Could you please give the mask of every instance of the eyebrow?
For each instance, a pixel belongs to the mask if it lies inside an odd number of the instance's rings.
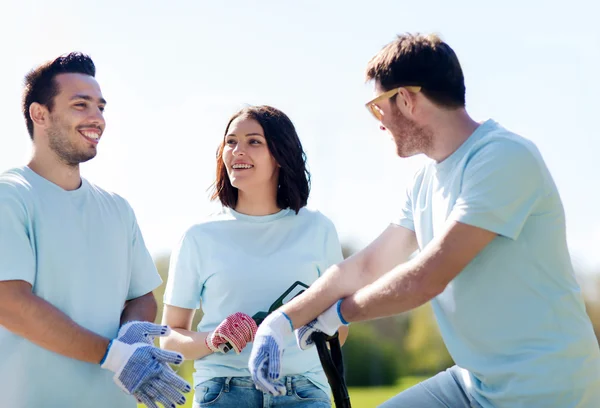
[[[256,136],[265,137],[265,136],[259,133],[249,133],[244,136],[248,137],[251,136]],[[228,134],[227,137],[230,136],[237,136],[236,134],[230,133],[232,134]]]
[[[70,100],[81,99],[92,102],[95,99],[87,95],[81,94],[77,94],[70,98]],[[105,105],[107,104],[107,102],[104,98],[100,98],[99,100],[98,98],[98,102]]]

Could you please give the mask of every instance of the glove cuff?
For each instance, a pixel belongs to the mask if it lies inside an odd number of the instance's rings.
[[[261,325],[270,328],[273,333],[283,338],[293,333],[293,325],[290,318],[283,312],[279,311],[275,311],[268,316],[262,323]]]
[[[122,368],[124,362],[129,360],[131,356],[140,345],[130,345],[114,339],[110,342],[104,359],[100,364],[101,368],[109,370],[116,373]]]
[[[343,299],[340,299],[336,304],[336,308],[338,316],[340,320],[344,326],[348,326],[350,323],[345,320],[342,314],[341,309],[341,305],[343,301]]]
[[[323,331],[330,336],[334,335],[340,326],[347,326],[348,322],[344,320],[341,314],[340,307],[342,300],[339,300],[320,315],[317,320],[320,324],[318,328]]]

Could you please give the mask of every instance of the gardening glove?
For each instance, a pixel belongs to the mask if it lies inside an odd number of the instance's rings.
[[[251,376],[257,389],[271,394],[275,396],[284,395],[286,392],[286,387],[278,381],[280,375],[281,359],[283,355],[284,347],[284,338],[292,333],[293,327],[291,321],[287,315],[280,311],[275,311],[265,318],[256,333],[248,365]]]
[[[239,312],[229,316],[220,323],[215,330],[208,335],[205,340],[206,345],[212,352],[227,352],[231,346],[238,355],[245,348],[248,343],[253,341],[257,330],[256,322],[249,315]]]
[[[154,323],[142,321],[132,321],[123,325],[119,330],[117,336],[118,340],[127,344],[142,343],[153,345],[155,337],[166,336],[170,334],[170,328],[167,326],[154,324]]]
[[[181,405],[185,404],[186,399],[182,394],[190,391],[190,386],[182,379],[166,364],[162,371],[158,376],[141,385],[139,389],[133,394],[139,402],[143,403],[150,408],[158,408],[157,402],[160,402],[166,408],[175,408],[176,404]]]
[[[300,349],[305,350],[314,346],[314,343],[312,339],[312,334],[316,332],[322,332],[330,336],[334,335],[341,326],[347,326],[349,323],[345,321],[341,313],[341,299],[333,305],[315,319],[304,326],[299,328],[294,331],[297,343]]]
[[[150,384],[156,389],[166,389],[170,386],[188,393],[192,387],[176,375],[169,375],[168,370],[172,371],[168,364],[180,365],[184,358],[179,353],[163,350],[147,344],[141,343],[128,344],[115,339],[109,343],[104,359],[100,363],[101,367],[115,373],[113,379],[117,386],[128,394],[132,394],[137,397],[150,388],[145,384]],[[178,401],[186,398],[180,392],[181,398],[175,399]]]

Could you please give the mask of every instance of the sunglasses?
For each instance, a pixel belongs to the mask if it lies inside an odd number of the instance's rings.
[[[402,86],[383,93],[365,104],[366,107],[373,116],[379,121],[381,121],[383,117],[383,110],[376,104],[382,101],[389,99],[395,95],[403,88],[412,93],[417,93],[421,90],[421,86]]]

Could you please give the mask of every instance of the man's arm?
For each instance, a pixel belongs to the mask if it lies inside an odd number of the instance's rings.
[[[58,309],[49,303],[32,293],[32,286],[27,282],[20,280],[0,281],[0,325],[19,336],[23,337],[43,348],[73,359],[97,364],[101,361],[108,347],[109,340],[80,326]]]
[[[397,225],[390,225],[378,238],[365,248],[342,262],[331,267],[302,294],[289,302],[279,309],[290,318],[295,328],[300,327],[311,321],[333,304],[340,299],[351,295],[361,288],[375,281],[381,276],[395,267],[407,261],[409,257],[418,247],[415,233],[411,230]]]
[[[121,315],[121,319],[120,324],[123,325],[128,322],[133,321],[145,321],[152,322],[155,320],[157,312],[157,304],[154,296],[152,292],[150,292],[144,295],[126,302],[125,307]]]
[[[359,290],[344,300],[341,305],[341,313],[346,321],[363,321],[398,314],[415,308],[425,303],[442,292],[446,287],[498,234],[481,228],[454,221],[450,223],[446,231],[428,245],[420,254],[410,261],[396,267],[373,283]]]

